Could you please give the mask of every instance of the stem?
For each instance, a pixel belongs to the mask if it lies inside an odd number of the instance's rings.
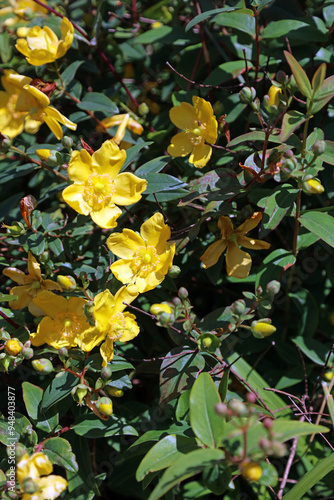
[[[289,457],[286,466],[283,477],[278,494],[277,495],[278,499],[282,499],[284,490],[290,471],[296,451],[298,442],[299,436],[298,436],[294,438]],[[302,417],[301,417],[300,421],[302,422],[306,418]]]
[[[19,325],[16,323],[14,321],[1,311],[1,308],[0,310],[0,316],[4,319],[10,324],[14,327],[17,328],[19,328]]]
[[[259,14],[256,7],[254,7],[255,28],[255,32],[256,52],[256,56],[255,75],[255,81],[256,81],[258,77],[259,67],[260,49],[259,42],[259,29],[258,18]]]
[[[30,157],[24,152],[22,151],[18,148],[14,146],[11,146],[10,149],[11,150],[19,154],[29,161],[29,162],[33,163],[37,165],[41,168],[43,168],[47,170],[57,176],[62,178],[63,180],[68,181],[68,178],[60,173],[45,165],[45,163],[40,161],[35,160]]]

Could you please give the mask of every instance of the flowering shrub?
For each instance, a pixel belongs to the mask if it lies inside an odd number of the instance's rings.
[[[332,46],[333,8],[330,2],[276,2],[272,0],[210,2],[155,2],[5,0],[0,3],[0,88],[1,248],[0,366],[2,402],[9,401],[0,418],[0,498],[29,500],[114,498],[125,499],[195,498],[312,500],[331,497],[334,462],[330,437],[334,421],[333,387],[334,381],[333,330],[334,162]]]

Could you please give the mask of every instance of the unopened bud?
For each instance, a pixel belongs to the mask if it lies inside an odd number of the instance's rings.
[[[121,397],[124,395],[124,391],[123,390],[116,387],[110,386],[108,386],[105,388],[109,396],[110,395],[112,397]]]
[[[231,399],[228,404],[228,407],[232,410],[232,414],[235,416],[240,417],[244,415],[248,412],[247,408],[243,402],[239,400],[235,399]]]
[[[240,466],[240,471],[242,476],[249,481],[257,481],[261,478],[262,474],[262,470],[259,464],[253,461],[243,461]]]
[[[1,134],[0,137],[0,152],[5,153],[7,153],[10,148],[12,145],[12,139],[5,135]]]
[[[257,400],[256,396],[253,393],[249,392],[246,394],[246,398],[247,402],[252,403],[250,404],[255,404]]]
[[[45,264],[49,259],[50,256],[49,251],[45,250],[47,251],[43,251],[39,256],[39,260],[43,263]]]
[[[145,117],[148,113],[149,112],[149,108],[147,104],[143,102],[138,107],[138,112],[140,116],[144,116]]]
[[[101,399],[100,397],[96,403],[96,407],[101,414],[108,417],[113,413],[113,407],[112,402],[109,398],[105,397],[102,397]]]
[[[162,312],[160,313],[159,314],[158,321],[161,326],[165,326],[169,324],[174,322],[175,319],[173,314],[171,314],[166,312]]]
[[[36,359],[31,362],[33,367],[35,370],[36,371],[42,374],[48,374],[52,372],[53,370],[53,366],[50,360],[45,358],[40,358],[42,359]]]
[[[240,299],[236,301],[231,305],[231,312],[237,315],[238,316],[240,316],[245,313],[246,308],[246,304],[244,300],[242,299]]]
[[[323,185],[322,185],[320,181],[314,178],[311,178],[303,182],[302,187],[303,191],[308,194],[319,194],[323,193],[325,189]]]
[[[269,430],[270,429],[273,427],[273,420],[271,418],[267,417],[262,421],[263,426],[267,429]]]
[[[71,149],[73,145],[73,140],[72,138],[68,136],[64,136],[61,141],[62,146],[68,149]]]
[[[68,356],[68,349],[65,347],[63,347],[59,349],[58,352],[59,356],[66,357]]]
[[[254,101],[254,100],[256,97],[256,91],[253,87],[249,88],[250,87],[244,87],[239,93],[239,95],[241,102],[245,104],[249,104]]]
[[[169,315],[172,313],[172,309],[171,308],[168,304],[164,303],[159,303],[161,304],[155,303],[157,304],[152,304],[149,310],[149,312],[155,316],[161,315],[159,314],[162,313],[168,313]]]
[[[88,387],[84,384],[78,384],[77,386],[72,389],[71,393],[74,399],[81,407],[83,403],[83,400],[86,396],[88,392]]]
[[[186,299],[188,296],[188,292],[186,288],[185,287],[181,287],[178,291],[178,295],[180,299]]]
[[[267,284],[266,289],[267,294],[272,298],[278,293],[279,293],[280,289],[281,286],[279,282],[275,280],[272,280]]]
[[[57,283],[63,288],[61,289],[71,291],[75,290],[76,286],[77,286],[76,281],[72,276],[57,275]]]
[[[24,346],[22,349],[22,354],[23,358],[28,360],[32,358],[34,356],[34,352],[32,348]]]
[[[101,376],[103,380],[109,380],[112,374],[112,370],[110,366],[106,366],[101,369]]]
[[[276,108],[279,106],[280,102],[280,95],[282,92],[281,88],[280,88],[275,85],[273,85],[269,88],[268,93],[268,98],[269,96],[268,105],[271,106],[275,106]]]
[[[272,454],[276,456],[277,457],[282,457],[286,455],[287,450],[285,444],[277,441],[273,441],[272,444]]]
[[[287,76],[285,72],[281,70],[279,70],[276,75],[276,80],[280,83],[282,84],[286,82],[287,80]]]
[[[180,267],[174,265],[169,269],[168,274],[169,277],[174,279],[175,278],[179,275],[181,271]]]
[[[323,140],[317,140],[314,144],[312,148],[312,150],[315,156],[318,156],[324,153],[326,149],[326,142]]]
[[[272,323],[261,321],[253,321],[251,326],[251,330],[253,334],[256,338],[262,338],[270,336],[276,332],[276,327],[271,324]]]
[[[25,447],[22,443],[18,442],[16,442],[15,445],[15,454],[16,462],[18,462],[22,456],[26,453],[27,453],[27,451]]]
[[[332,371],[328,371],[324,373],[323,377],[326,381],[330,382],[333,378],[334,374]]]
[[[209,333],[203,333],[198,337],[197,341],[200,349],[203,350],[210,352],[215,352],[217,348],[218,348],[220,344],[220,340],[214,335]]]
[[[15,338],[8,340],[5,344],[5,349],[6,353],[12,356],[16,356],[22,351],[23,345],[17,338]]]
[[[179,297],[174,297],[172,301],[174,305],[178,306],[181,305],[182,302],[181,301]]]
[[[224,417],[227,416],[228,412],[228,408],[226,404],[224,403],[216,403],[214,407],[215,412],[220,416]]]
[[[22,489],[24,493],[24,496],[29,495],[31,495],[36,492],[39,488],[37,484],[29,477],[25,478],[24,478],[22,482]]]

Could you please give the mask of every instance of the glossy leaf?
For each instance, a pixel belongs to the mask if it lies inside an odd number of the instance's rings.
[[[88,92],[84,97],[81,102],[76,105],[82,110],[97,111],[101,111],[108,115],[112,115],[118,113],[118,108],[114,102],[110,100],[107,96],[101,93],[93,92]]]
[[[333,248],[334,246],[334,218],[328,214],[323,212],[310,211],[302,215],[299,219],[300,223],[307,229],[314,234],[324,241]]]
[[[273,280],[277,280],[279,281],[283,273],[290,267],[294,264],[296,259],[292,253],[282,249],[277,249],[272,252],[267,256],[264,259],[261,265],[258,270],[256,277],[255,284],[255,289],[260,285],[264,290],[266,285],[266,284]]]
[[[45,390],[43,398],[41,402],[41,410],[46,411],[56,404],[69,395],[71,391],[78,383],[78,379],[72,374],[68,372],[62,372],[57,376],[55,377]]]
[[[290,184],[284,184],[277,187],[267,199],[263,214],[261,226],[259,234],[260,238],[264,238],[269,232],[277,227],[288,211],[290,209],[291,209],[300,189],[292,187]]]
[[[300,348],[304,355],[319,366],[323,366],[325,363],[331,347],[324,345],[316,339],[309,338],[305,338],[300,336],[291,340]]]
[[[124,419],[111,415],[107,421],[104,421],[94,414],[90,413],[82,417],[72,427],[75,433],[86,438],[98,438],[119,435],[131,435],[136,436],[138,433],[132,426],[128,425]]]
[[[288,52],[284,50],[284,54],[286,58],[294,77],[299,90],[305,97],[310,98],[312,97],[312,90],[310,82],[305,72],[296,59]]]
[[[279,137],[282,142],[286,142],[293,133],[298,127],[306,121],[307,116],[300,112],[295,110],[291,110],[284,114],[282,124],[281,132]]]
[[[46,441],[43,446],[43,451],[50,459],[53,464],[59,465],[63,467],[67,470],[72,472],[76,472],[78,470],[78,466],[75,455],[73,454],[72,449],[69,442],[65,439],[58,437],[54,437],[56,438],[51,438]]]

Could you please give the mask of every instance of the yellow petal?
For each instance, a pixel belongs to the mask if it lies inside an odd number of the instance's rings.
[[[218,226],[221,232],[222,238],[224,239],[228,239],[230,235],[233,231],[233,224],[230,218],[226,216],[220,216],[218,222]]]
[[[92,350],[104,340],[106,333],[105,331],[100,331],[97,327],[92,327],[86,330],[82,333],[77,336],[75,340],[80,348],[81,349],[86,352],[90,352]]]
[[[18,39],[15,46],[17,50],[23,54],[24,56],[29,57],[30,53],[31,52],[26,39],[19,38],[21,39]]]
[[[109,236],[107,240],[107,245],[110,251],[115,255],[123,259],[132,259],[134,253],[139,246],[145,245],[144,241],[138,234],[133,231],[129,229],[125,228],[121,233],[114,233]]]
[[[118,260],[111,265],[110,268],[111,271],[114,275],[121,283],[125,284],[134,282],[136,275],[133,270],[131,266],[131,262],[129,262],[122,260]]]
[[[167,250],[167,240],[171,237],[171,233],[170,228],[166,223],[165,225],[163,216],[160,212],[156,212],[155,214],[142,224],[140,231],[141,236],[147,245],[154,246],[159,254]]]
[[[93,169],[100,174],[108,174],[113,180],[121,169],[123,165],[126,158],[126,153],[124,150],[120,150],[116,143],[111,140],[106,140],[102,145],[100,149],[95,152],[92,156]]]
[[[253,239],[246,236],[242,236],[238,238],[238,244],[243,247],[249,249],[257,250],[266,249],[270,248],[271,244],[262,240],[254,239]]]
[[[61,31],[61,38],[64,43],[67,51],[70,46],[71,46],[74,38],[74,28],[72,24],[68,19],[68,18],[64,17],[62,20],[60,27]]]
[[[190,104],[186,102],[182,102],[181,105],[172,107],[169,112],[170,119],[178,128],[183,130],[196,128],[198,126],[196,113],[194,107]]]
[[[33,279],[31,277],[20,270],[16,269],[17,268],[8,267],[3,270],[3,274],[8,277],[12,280],[21,285],[32,283]]]
[[[62,195],[65,202],[77,212],[84,215],[88,215],[90,211],[90,208],[84,200],[83,201],[84,184],[75,183],[67,187],[63,190]]]
[[[49,98],[42,92],[35,87],[31,85],[24,85],[24,89],[32,95],[38,102],[41,107],[47,107],[50,103]]]
[[[46,116],[44,116],[44,121],[58,140],[61,140],[63,136],[63,133],[62,129],[60,125],[57,121],[50,117]]]
[[[77,128],[77,124],[76,124],[60,113],[58,110],[51,106],[48,106],[45,110],[45,114],[49,117],[59,122],[63,125],[72,130],[76,130]]]
[[[71,181],[86,182],[89,176],[93,174],[92,163],[92,158],[90,154],[84,149],[80,151],[74,151],[71,156],[70,162],[69,163],[68,174]]]
[[[121,215],[122,211],[115,205],[111,205],[103,208],[98,211],[93,211],[89,213],[92,219],[99,227],[109,229],[115,228],[117,225],[117,218]]]
[[[177,134],[172,137],[171,142],[167,149],[168,154],[175,157],[182,157],[186,156],[192,152],[194,146],[189,137],[188,133],[182,132]]]
[[[36,295],[36,290],[32,289],[31,284],[27,284],[29,285],[25,285],[14,287],[10,290],[10,295],[13,295],[18,296],[18,299],[14,300],[9,303],[10,308],[15,310],[20,309],[22,309],[28,306],[28,305],[33,299]]]
[[[226,255],[226,268],[228,276],[232,276],[236,278],[241,279],[246,278],[249,274],[251,268],[252,262],[251,258],[249,254],[239,249],[238,245],[234,242],[230,241],[228,243]]]
[[[248,219],[235,230],[235,234],[239,235],[243,235],[246,234],[258,225],[262,219],[262,213],[260,212],[255,212],[252,216],[252,217]]]
[[[202,142],[198,145],[194,146],[193,150],[188,160],[190,163],[194,164],[194,166],[198,168],[202,168],[207,164],[210,159],[212,154],[212,150],[211,146],[208,145],[203,142]]]
[[[125,327],[124,332],[122,336],[119,340],[119,341],[124,342],[130,341],[138,335],[140,331],[140,329],[136,322],[136,317],[132,314],[128,312],[125,312],[124,315],[125,323]]]
[[[40,476],[44,475],[48,475],[52,473],[53,468],[52,464],[49,458],[41,452],[37,452],[32,455],[30,459],[30,464],[34,466],[36,468],[37,472]]]
[[[122,312],[126,307],[126,306],[123,302],[127,304],[131,303],[131,302],[137,298],[139,294],[138,290],[136,286],[132,284],[133,285],[124,286],[120,289],[118,291],[115,295],[115,303],[114,310],[113,314],[117,312]]]
[[[29,116],[29,115],[25,117],[24,124],[24,128],[27,133],[32,134],[36,134],[40,128],[43,122],[33,119]]]
[[[113,345],[113,341],[107,338],[106,342],[103,343],[100,348],[100,352],[103,359],[102,367],[106,366],[108,362],[109,362],[113,359],[114,353]]]
[[[115,204],[123,206],[130,205],[138,202],[141,198],[141,193],[146,190],[147,185],[147,181],[138,177],[131,173],[122,173],[117,175],[114,181],[115,190],[116,189],[112,199]]]
[[[41,276],[40,265],[37,261],[33,255],[29,250],[28,257],[28,271],[33,280],[39,281],[41,280]]]
[[[62,296],[57,295],[47,290],[43,290],[33,299],[33,303],[38,307],[48,316],[54,318],[58,312],[62,311],[66,312],[68,308],[68,304],[66,299]]]
[[[68,484],[64,478],[60,476],[51,475],[46,477],[40,478],[38,479],[37,484],[40,489],[38,492],[30,496],[29,500],[54,500],[59,497],[60,494],[67,488]]]
[[[209,124],[214,126],[214,122],[215,121],[216,122],[216,126],[215,127],[217,131],[217,121],[214,116],[213,109],[211,103],[202,98],[193,95],[192,100],[196,113],[197,119],[200,123],[205,125],[208,126]],[[213,120],[212,120],[214,117],[214,121]]]
[[[202,256],[201,259],[204,268],[208,268],[211,267],[217,263],[221,255],[225,250],[227,245],[227,240],[221,239],[220,239],[219,240],[210,245]]]
[[[109,319],[112,314],[114,314],[115,302],[115,298],[108,289],[107,289],[97,295],[94,299],[94,310],[93,314],[97,329],[106,335],[106,334],[110,327],[109,323]]]

